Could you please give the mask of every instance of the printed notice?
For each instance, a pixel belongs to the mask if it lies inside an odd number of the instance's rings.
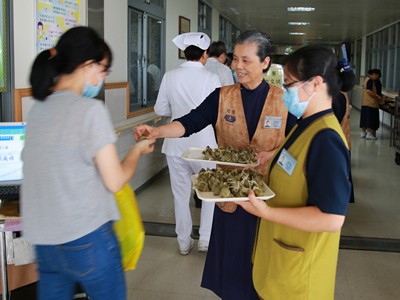
[[[80,24],[80,0],[36,0],[36,47],[37,53],[55,46],[60,36],[69,29]]]

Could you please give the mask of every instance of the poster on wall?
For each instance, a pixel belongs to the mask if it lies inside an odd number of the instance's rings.
[[[6,72],[6,36],[7,38],[6,32],[6,28],[5,23],[6,25],[5,4],[5,0],[1,0],[0,3],[0,92],[1,92],[5,91],[6,85],[6,78],[5,80]]]
[[[80,0],[36,0],[36,17],[35,21],[36,31],[35,40],[37,53],[55,46],[60,36],[67,30],[80,24]]]
[[[283,88],[282,83],[283,85],[284,79],[283,66],[279,64],[276,64],[272,63],[267,73],[264,73],[264,78],[269,84],[273,84],[281,88]]]

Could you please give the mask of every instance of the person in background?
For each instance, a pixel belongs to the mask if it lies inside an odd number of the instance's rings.
[[[332,109],[332,97],[339,92],[341,86],[336,58],[333,52],[327,48],[316,46],[307,46],[297,50],[288,56],[284,68],[284,101],[289,111],[299,119],[297,124],[291,131],[273,157],[266,176],[266,183],[275,193],[275,197],[267,201],[258,200],[251,190],[249,194],[249,201],[237,202],[242,208],[260,218],[253,256],[253,281],[260,299],[288,300],[334,300],[335,279],[340,237],[340,231],[345,219],[351,191],[350,172],[350,157],[346,139],[339,123]]]
[[[150,100],[155,100],[157,97],[161,82],[161,78],[162,78],[161,74],[161,70],[159,66],[154,62],[150,60],[149,59],[149,64],[147,68],[149,87],[148,85],[149,92],[148,96]]]
[[[351,106],[349,101],[348,94],[353,88],[355,84],[355,75],[352,69],[347,60],[343,59],[339,61],[338,67],[339,73],[342,80],[342,85],[339,92],[333,97],[332,106],[334,112],[342,128],[347,140],[350,149],[351,149],[350,128],[350,110]]]
[[[235,84],[236,82],[237,84],[237,77],[234,69],[232,68],[233,54],[234,53],[231,52],[227,53],[225,62],[224,63],[225,65],[229,67],[232,73],[233,79]]]
[[[92,300],[127,299],[119,245],[113,230],[113,222],[120,217],[113,193],[119,191],[133,176],[140,156],[153,151],[155,139],[149,139],[138,142],[131,148],[121,163],[115,143],[116,137],[109,114],[103,102],[93,99],[101,89],[112,64],[112,54],[109,47],[92,28],[79,26],[69,30],[62,35],[55,47],[40,53],[33,62],[30,76],[33,97],[36,101],[28,113],[25,146],[23,152],[23,170],[24,176],[21,201],[23,237],[35,246],[39,273],[38,296],[40,300],[51,299],[72,300],[76,285],[81,286]]]
[[[226,57],[227,52],[225,44],[222,41],[212,42],[208,51],[209,56],[205,65],[206,70],[207,70],[218,75],[222,86],[230,85],[234,84],[232,73],[229,67],[224,64]]]
[[[369,140],[376,140],[376,132],[379,127],[379,102],[383,100],[382,91],[382,85],[379,79],[381,76],[381,71],[378,69],[372,69],[368,71],[368,75],[365,79],[363,85],[363,91],[361,112],[360,119],[360,127],[362,130],[360,137]]]
[[[283,90],[273,85],[269,85],[264,79],[263,75],[270,67],[272,46],[270,38],[266,33],[255,30],[242,32],[235,43],[233,66],[238,76],[238,84],[221,87],[209,95],[196,109],[164,126],[154,127],[144,125],[136,127],[135,136],[137,140],[145,134],[150,138],[177,137],[187,137],[211,124],[215,129],[218,146],[245,147],[249,145],[258,153],[255,159],[261,161],[257,171],[264,175],[268,161],[284,139],[288,116],[288,112],[282,99]],[[259,299],[253,285],[251,260],[257,222],[257,217],[247,212],[232,202],[218,202],[215,208],[211,237],[205,264],[201,286],[211,290],[222,299],[239,300]],[[274,125],[268,127],[264,125],[269,122]]]
[[[176,69],[165,72],[154,108],[156,114],[162,116],[170,116],[175,119],[185,115],[201,104],[206,97],[217,88],[221,86],[218,76],[206,70],[204,66],[207,59],[207,49],[210,44],[210,38],[203,32],[192,32],[179,35],[173,39],[175,45],[184,52],[187,61]],[[175,229],[180,253],[187,256],[195,244],[191,237],[192,229],[192,220],[189,205],[192,189],[191,176],[204,168],[211,168],[215,165],[189,161],[182,159],[182,154],[191,147],[205,148],[207,145],[214,149],[217,145],[213,128],[209,126],[192,136],[180,139],[172,138],[165,138],[161,152],[166,154],[170,177],[172,192],[174,196],[174,204],[176,224]],[[208,251],[214,208],[214,203],[206,202],[202,204],[199,233],[198,250],[204,252]]]

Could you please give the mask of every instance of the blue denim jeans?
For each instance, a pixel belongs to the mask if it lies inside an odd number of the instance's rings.
[[[36,248],[39,276],[38,293],[38,300],[71,300],[78,282],[92,300],[126,300],[126,293],[124,275],[121,262],[121,256],[118,242],[113,231],[112,222],[108,222],[89,234],[78,239],[64,244],[56,245],[37,245]]]

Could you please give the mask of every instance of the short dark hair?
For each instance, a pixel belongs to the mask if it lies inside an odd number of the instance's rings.
[[[56,83],[59,76],[72,73],[81,65],[87,61],[99,62],[107,57],[109,65],[105,68],[110,69],[112,62],[112,53],[109,47],[101,37],[97,33],[95,30],[89,27],[78,26],[70,29],[62,34],[56,46],[52,49],[45,50],[38,54],[33,63],[30,75],[30,83],[32,87],[32,94],[35,99],[44,101],[47,96],[52,95],[52,89]]]
[[[379,79],[381,77],[381,73],[380,69],[371,69],[368,71],[368,75],[377,74]]]
[[[185,58],[189,61],[196,61],[200,60],[202,56],[206,50],[204,50],[196,46],[192,45],[190,45],[184,50]]]
[[[214,41],[216,42],[212,42],[208,50],[208,55],[211,57],[218,57],[223,54],[225,53],[226,55],[227,51],[227,50],[224,42],[220,41]]]

